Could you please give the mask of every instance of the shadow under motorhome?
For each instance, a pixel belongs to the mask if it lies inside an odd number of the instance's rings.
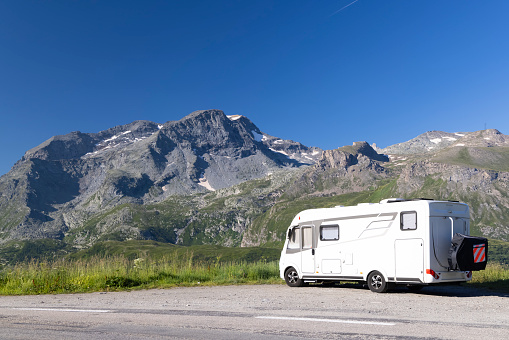
[[[357,281],[367,282],[369,288],[375,292],[384,292],[396,285],[404,285],[416,290],[428,284],[457,283],[471,280],[472,271],[485,269],[487,259],[488,244],[485,238],[467,236],[470,232],[470,218],[468,205],[460,202],[423,199],[406,200],[402,199],[389,199],[376,203],[362,203],[356,206],[304,210],[296,215],[287,231],[286,240],[280,257],[280,275],[289,286],[296,287],[312,282]],[[457,243],[452,244],[453,237]]]

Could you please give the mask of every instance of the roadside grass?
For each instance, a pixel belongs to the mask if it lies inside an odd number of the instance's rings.
[[[165,288],[180,286],[220,285],[247,284],[268,284],[281,283],[277,261],[268,262],[264,261],[254,262],[222,262],[218,260],[210,262],[195,262],[191,253],[186,256],[176,253],[169,256],[155,259],[143,258],[129,259],[123,256],[103,257],[95,257],[84,260],[80,259],[72,260],[61,259],[54,261],[32,261],[18,264],[10,268],[6,268],[0,272],[0,295],[20,295],[74,293],[105,291],[116,291],[136,289]]]
[[[486,288],[495,291],[509,293],[509,266],[496,263],[488,263],[486,269],[482,271],[476,271],[473,273],[472,280],[467,284],[482,288]]]
[[[137,289],[166,288],[185,286],[237,285],[244,284],[284,284],[279,277],[278,261],[268,261],[249,262],[245,261],[231,262],[221,261],[219,256],[213,261],[194,260],[193,253],[183,253],[175,251],[167,256],[154,258],[148,257],[129,258],[122,255],[103,257],[98,256],[82,259],[35,260],[22,263],[0,270],[0,295],[27,295],[94,292],[103,291],[121,291]],[[466,284],[505,293],[509,293],[509,266],[494,262],[488,264],[486,270],[473,272],[473,280]]]

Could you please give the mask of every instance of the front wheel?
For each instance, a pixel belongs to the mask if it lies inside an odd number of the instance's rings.
[[[384,293],[388,290],[389,286],[386,280],[381,273],[377,271],[373,271],[368,275],[367,282],[369,289],[373,292],[380,293]]]
[[[285,271],[285,281],[288,286],[293,287],[300,287],[304,286],[304,281],[298,277],[298,272],[292,266]]]

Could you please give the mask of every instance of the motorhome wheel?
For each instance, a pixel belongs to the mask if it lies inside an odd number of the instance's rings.
[[[298,277],[298,273],[292,266],[285,271],[285,281],[288,286],[293,287],[300,287],[305,285],[303,280]]]
[[[369,289],[373,292],[379,293],[383,293],[387,291],[389,287],[385,279],[381,273],[377,271],[373,271],[368,275],[367,282]]]

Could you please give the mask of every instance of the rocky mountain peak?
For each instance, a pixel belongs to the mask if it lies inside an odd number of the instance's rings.
[[[367,142],[354,142],[352,146],[346,146],[333,150],[327,150],[323,152],[322,156],[317,163],[316,167],[324,169],[334,169],[343,168],[345,169],[353,165],[359,164],[362,160],[370,164],[371,161],[384,162],[390,161],[387,156],[378,154]]]
[[[509,146],[509,136],[503,134],[499,131],[495,129],[488,129],[486,130],[481,130],[466,134],[463,138],[455,143],[455,146],[476,147],[495,147],[493,146],[505,147]]]
[[[503,134],[499,131],[495,129],[489,129],[473,132],[461,132],[451,133],[439,131],[429,131],[416,137],[406,142],[392,145],[380,150],[383,154],[396,155],[414,155],[419,154],[423,155],[436,153],[451,147],[492,147],[496,146],[503,147],[509,146],[509,136]]]
[[[53,137],[27,152],[8,173],[0,178],[0,212],[5,212],[7,224],[2,227],[10,231],[3,234],[3,240],[22,238],[65,237],[68,230],[81,228],[87,218],[124,204],[140,204],[161,202],[171,196],[204,193],[230,187],[243,182],[263,177],[283,169],[295,169],[305,165],[313,164],[322,151],[317,148],[309,148],[299,143],[280,139],[265,134],[245,116],[236,115],[228,117],[221,110],[200,110],[192,113],[177,121],[169,121],[163,124],[146,121],[136,121],[125,125],[121,125],[96,133],[83,133],[78,131]]]
[[[176,143],[183,146],[188,145],[202,152],[215,150],[220,153],[220,149],[230,148],[243,149],[252,149],[255,138],[253,131],[260,135],[259,129],[251,122],[246,118],[234,120],[228,119],[224,112],[219,110],[200,110],[190,114],[178,121],[174,121],[164,124],[162,131],[165,134]]]
[[[117,126],[98,133],[83,133],[79,131],[72,132],[65,135],[60,135],[52,137],[38,146],[26,152],[21,161],[34,158],[51,161],[77,159],[113,148],[124,147],[135,142],[146,138],[160,129],[161,125],[147,121],[136,121],[129,124]]]
[[[366,142],[364,141],[360,141],[362,142],[354,142],[352,146],[353,146],[353,150],[357,155],[360,154],[365,156],[371,159],[381,162],[385,162],[390,161],[388,157],[382,154],[380,154],[370,145]]]
[[[451,133],[440,131],[428,131],[406,142],[396,144],[385,148],[381,150],[384,154],[397,155],[424,154],[438,151],[455,143],[467,134],[463,132]]]

